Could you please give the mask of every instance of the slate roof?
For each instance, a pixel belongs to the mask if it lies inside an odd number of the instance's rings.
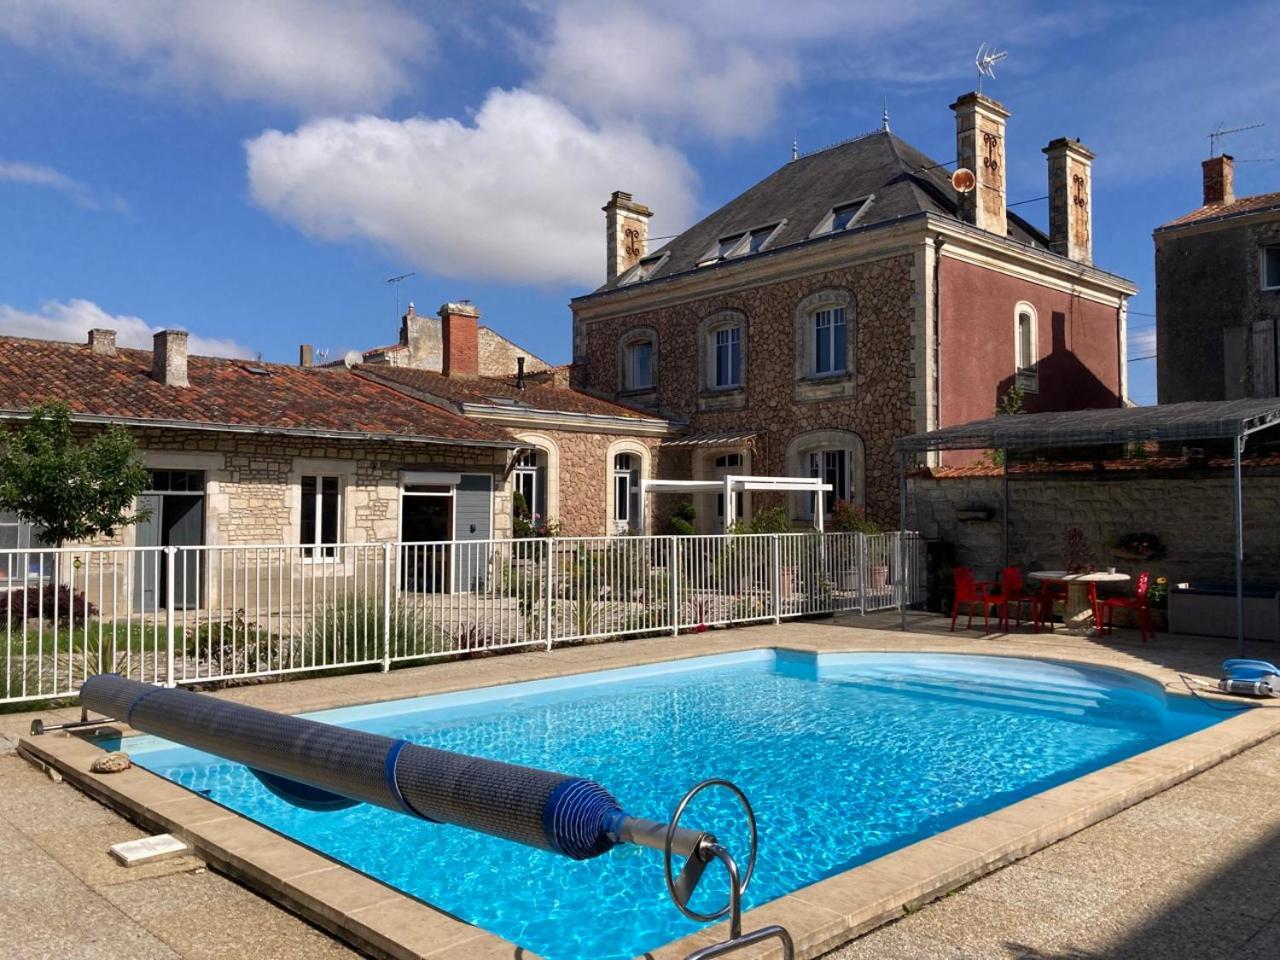
[[[872,194],[875,198],[847,234],[925,211],[959,220],[958,195],[950,183],[950,171],[891,132],[879,131],[794,159],[650,255],[670,253],[665,262],[647,279],[656,280],[692,271],[720,238],[786,220],[785,224],[757,256],[806,241],[825,216],[835,207]],[[1008,216],[1009,238],[1047,251],[1048,237],[1011,211]],[[618,288],[617,280],[600,288],[597,292]]]
[[[113,357],[94,353],[87,345],[0,336],[0,413],[21,414],[41,402],[62,401],[70,407],[74,418],[118,420],[207,429],[249,430],[266,433],[343,435],[415,440],[441,440],[509,447],[515,445],[504,431],[426,403],[408,400],[403,394],[342,369],[307,368],[251,361],[193,356],[188,357],[188,387],[169,386],[151,379],[152,354],[147,351],[120,348]]]
[[[649,412],[639,410],[572,389],[536,382],[537,374],[527,377],[525,388],[518,388],[514,377],[479,377],[471,379],[450,378],[434,371],[405,367],[360,365],[352,369],[357,375],[392,388],[403,388],[412,393],[424,394],[457,404],[484,404],[517,412],[520,408],[654,421],[663,419]]]
[[[1280,209],[1280,192],[1276,192],[1240,198],[1229,204],[1212,204],[1203,206],[1162,225],[1158,230],[1164,230],[1199,223],[1276,209]]]

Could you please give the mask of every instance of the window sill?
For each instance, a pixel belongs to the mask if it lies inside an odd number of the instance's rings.
[[[848,370],[841,370],[832,372],[818,373],[809,373],[800,379],[810,382],[824,382],[837,381],[844,378],[849,378],[851,375]]]

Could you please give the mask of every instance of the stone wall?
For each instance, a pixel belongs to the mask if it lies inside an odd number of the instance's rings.
[[[619,389],[619,346],[629,331],[649,327],[656,333],[655,389],[643,396],[618,395],[629,403],[641,403],[689,423],[689,432],[754,431],[753,472],[759,475],[794,475],[796,467],[787,460],[792,440],[809,431],[842,429],[860,436],[865,454],[865,478],[861,492],[870,513],[896,527],[898,506],[894,438],[913,432],[914,373],[912,327],[923,295],[915,286],[915,254],[900,254],[832,270],[695,299],[659,309],[585,321],[579,325],[578,385],[598,394],[615,395]],[[817,381],[797,376],[797,312],[804,300],[828,291],[848,294],[850,305],[847,315],[854,359],[849,375]],[[709,391],[700,372],[699,329],[705,319],[732,310],[745,318],[742,400],[728,409],[705,402]]]
[[[1133,575],[1143,568],[1178,582],[1192,578],[1234,578],[1234,538],[1231,470],[1189,470],[1167,472],[1080,474],[1045,474],[1010,478],[1009,561],[1026,569],[1057,569],[1063,566],[1062,546],[1065,532],[1071,526],[1081,527],[1101,567],[1114,566]],[[933,478],[916,475],[908,481],[913,525],[927,537],[944,539],[956,545],[958,561],[987,578],[999,569],[1002,560],[1001,481],[998,476]],[[1243,481],[1246,577],[1274,581],[1280,579],[1280,467],[1247,467]],[[1143,564],[1113,557],[1112,544],[1124,534],[1154,532],[1168,549],[1164,559]],[[956,511],[974,506],[991,510],[990,520],[959,521]]]

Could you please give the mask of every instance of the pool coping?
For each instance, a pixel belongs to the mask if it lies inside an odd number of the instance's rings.
[[[952,890],[1083,829],[1172,786],[1280,732],[1280,708],[1245,710],[1218,723],[977,818],[747,911],[742,920],[746,930],[778,922],[791,932],[799,958],[813,958]],[[366,953],[388,958],[465,958],[537,960],[532,953],[355,870],[138,766],[118,774],[93,774],[87,768],[103,751],[90,737],[63,734],[20,738],[18,752],[37,763],[57,770],[73,785],[153,832],[170,832],[183,839],[209,864]],[[646,960],[677,960],[727,937],[727,923],[698,931],[646,954]],[[1137,668],[1023,650],[1015,656],[1125,672],[1168,686],[1167,671]],[[808,654],[847,652],[895,652],[862,648],[840,651],[792,643],[746,644],[738,650],[769,649]],[[766,944],[734,954],[746,958],[782,957],[780,948]],[[595,671],[567,663],[557,676]],[[680,661],[710,654],[690,651],[661,659]],[[512,681],[474,684],[477,689]]]

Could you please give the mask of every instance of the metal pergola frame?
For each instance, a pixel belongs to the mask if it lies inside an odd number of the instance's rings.
[[[737,496],[746,491],[799,492],[816,494],[817,500],[814,513],[814,527],[819,533],[824,530],[825,496],[833,490],[833,486],[816,478],[770,477],[742,475],[727,475],[720,480],[641,479],[639,485],[639,509],[638,528],[643,532],[648,511],[648,494],[652,492],[723,493],[725,506],[723,521],[723,532],[728,534],[736,514]]]
[[[1008,562],[1008,452],[1012,450],[1117,444],[1146,441],[1231,440],[1233,445],[1233,481],[1237,635],[1240,656],[1244,657],[1244,578],[1242,456],[1247,439],[1257,432],[1280,425],[1280,398],[1256,398],[1226,401],[1199,401],[1155,406],[1067,411],[994,417],[900,438],[896,444],[899,454],[899,485],[902,530],[907,527],[908,505],[906,477],[910,459],[917,454],[950,450],[999,450],[1003,453],[1002,514],[1004,561]],[[905,606],[901,626],[906,627]]]

